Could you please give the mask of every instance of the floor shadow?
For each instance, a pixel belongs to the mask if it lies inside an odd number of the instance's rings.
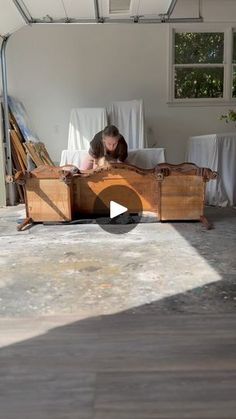
[[[182,418],[205,419],[234,419],[236,408],[235,392],[236,384],[236,316],[232,306],[232,312],[194,314],[181,314],[179,308],[175,304],[176,299],[187,304],[197,295],[191,291],[115,314],[89,318],[54,328],[43,334],[30,339],[3,347],[0,351],[0,419],[75,419],[154,419],[178,419]],[[37,330],[38,320],[2,320],[2,333],[19,335],[29,328]],[[227,281],[207,285],[214,297],[215,289],[233,292]],[[197,291],[199,304],[204,304],[204,287]],[[46,317],[41,321],[53,327],[51,319]],[[60,319],[54,319],[54,324],[60,324]],[[169,313],[165,314],[165,306]]]

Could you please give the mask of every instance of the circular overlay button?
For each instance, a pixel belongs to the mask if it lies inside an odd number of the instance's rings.
[[[142,216],[142,212],[143,210],[141,201],[137,193],[132,189],[127,186],[115,185],[106,188],[99,193],[95,200],[94,207],[94,215],[95,215],[97,224],[104,230],[112,234],[120,234],[127,233],[137,226]]]

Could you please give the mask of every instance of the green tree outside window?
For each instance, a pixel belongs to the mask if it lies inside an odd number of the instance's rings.
[[[175,32],[175,39],[174,64],[174,86],[175,84],[174,94],[176,99],[215,98],[223,98],[224,80],[224,33],[220,32]],[[235,56],[236,58],[236,49]]]

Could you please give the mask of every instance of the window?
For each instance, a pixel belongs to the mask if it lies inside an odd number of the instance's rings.
[[[131,0],[110,0],[109,3],[109,12],[110,14],[121,13],[128,13],[130,10],[131,4]]]
[[[229,26],[222,25],[218,30],[204,30],[196,31],[187,30],[172,29],[172,51],[170,73],[170,99],[172,103],[182,103],[190,101],[192,103],[205,103],[208,101],[216,103],[229,102],[235,102],[236,98],[236,29]]]
[[[224,32],[174,32],[174,39],[174,99],[196,99],[223,98],[224,94]],[[236,49],[235,51],[235,59],[236,57]]]
[[[235,98],[236,98],[236,32],[233,32],[233,46],[232,63],[232,97]]]

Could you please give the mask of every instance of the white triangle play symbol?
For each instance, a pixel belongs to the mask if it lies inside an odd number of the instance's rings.
[[[121,205],[114,201],[110,201],[110,217],[111,219],[117,216],[122,214],[127,211],[129,210],[125,207]]]

